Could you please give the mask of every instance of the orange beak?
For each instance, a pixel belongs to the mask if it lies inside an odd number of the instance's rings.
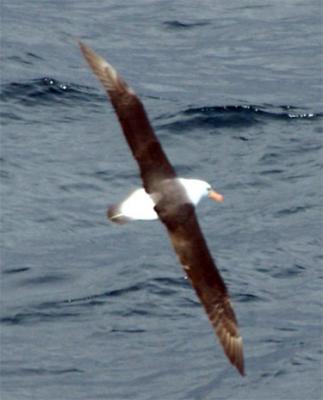
[[[223,202],[224,200],[224,196],[221,194],[213,190],[211,190],[210,192],[209,190],[208,197],[217,202]]]

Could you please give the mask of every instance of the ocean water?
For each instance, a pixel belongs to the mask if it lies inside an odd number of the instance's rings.
[[[95,1],[9,1],[1,4],[1,153],[1,400],[21,399],[204,400],[322,400],[322,120],[322,8],[319,0],[253,1]],[[108,59],[140,95],[162,144],[179,175],[205,179],[226,197],[223,204],[200,203],[197,212],[205,236],[231,294],[244,342],[246,376],[241,378],[225,357],[211,327],[172,250],[164,227],[158,222],[141,222],[120,226],[112,225],[105,217],[107,205],[116,202],[140,184],[137,168],[123,139],[118,122],[100,86],[83,60],[77,45],[78,38]]]

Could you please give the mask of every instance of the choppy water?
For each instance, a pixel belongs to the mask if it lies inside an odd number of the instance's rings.
[[[15,0],[2,3],[1,162],[1,303],[1,399],[210,399],[317,400],[322,398],[322,214],[321,160],[322,156],[321,7],[318,1],[249,2],[138,1],[23,2]],[[205,236],[231,292],[244,340],[247,376],[242,379],[228,363],[191,288],[185,279],[161,224],[141,222],[120,227],[110,224],[105,218],[106,205],[120,199],[140,183],[137,169],[123,140],[118,123],[102,91],[85,64],[75,42],[79,37],[112,62],[141,96],[162,143],[180,176],[205,178],[226,196],[223,204],[215,206],[206,201],[197,210]]]

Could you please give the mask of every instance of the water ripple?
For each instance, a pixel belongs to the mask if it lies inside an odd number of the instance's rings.
[[[207,21],[191,22],[191,23],[179,21],[180,20],[171,20],[163,22],[163,25],[172,30],[192,29],[193,28],[203,26],[205,26],[209,24],[209,22]]]
[[[23,82],[13,82],[3,85],[2,86],[0,101],[9,102],[17,102],[27,107],[38,106],[39,104],[48,105],[57,102],[65,102],[74,101],[70,104],[81,102],[85,102],[97,100],[102,101],[105,95],[97,95],[93,89],[79,85],[63,83],[49,77],[39,78],[31,81]]]
[[[272,106],[240,105],[229,105],[225,106],[212,106],[189,108],[178,113],[169,115],[165,115],[159,118],[165,121],[160,126],[161,129],[166,129],[178,132],[190,130],[200,127],[209,127],[213,128],[226,127],[247,127],[256,124],[265,119],[276,120],[303,119],[310,119],[322,117],[323,114],[318,114],[302,112],[297,112],[297,109],[291,106],[284,106],[276,107]],[[248,140],[247,138],[239,136],[240,140]]]

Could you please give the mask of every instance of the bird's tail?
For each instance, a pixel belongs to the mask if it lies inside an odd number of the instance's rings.
[[[112,222],[120,224],[124,224],[127,222],[131,221],[131,218],[128,217],[124,215],[121,211],[121,204],[119,203],[117,204],[115,204],[108,207],[107,214],[107,218],[111,220]]]

